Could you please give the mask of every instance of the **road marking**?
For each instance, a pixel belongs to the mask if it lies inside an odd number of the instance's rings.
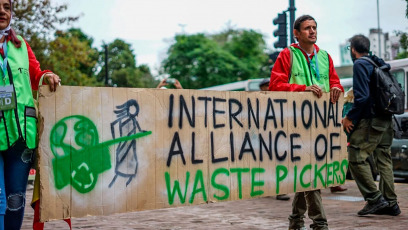
[[[357,202],[364,201],[364,198],[360,197],[348,196],[330,196],[328,197],[323,197],[323,199],[336,200],[342,201],[346,201]]]

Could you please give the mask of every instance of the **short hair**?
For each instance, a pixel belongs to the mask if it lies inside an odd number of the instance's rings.
[[[357,52],[362,54],[369,53],[370,49],[370,40],[365,36],[361,34],[358,34],[349,39],[350,45],[350,47],[355,49]]]
[[[316,21],[312,16],[308,15],[303,15],[299,17],[295,20],[294,24],[294,28],[292,29],[295,29],[299,31],[300,31],[300,27],[301,23],[308,20],[312,20],[315,21],[315,22],[317,26],[317,22]]]
[[[267,78],[263,80],[259,83],[259,87],[260,87],[264,85],[269,85],[270,79]]]

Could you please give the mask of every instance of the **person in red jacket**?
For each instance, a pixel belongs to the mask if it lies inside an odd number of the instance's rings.
[[[7,99],[8,103],[0,103],[0,229],[20,229],[24,218],[26,186],[30,169],[34,159],[34,151],[37,146],[37,117],[32,91],[37,89],[41,78],[48,84],[51,91],[55,91],[61,80],[59,76],[47,70],[41,71],[39,62],[36,59],[30,47],[27,43],[21,36],[17,36],[15,32],[11,27],[12,11],[12,0],[0,0],[0,87],[1,99]]]
[[[330,92],[330,97],[331,103],[336,103],[344,90],[340,83],[340,81],[333,65],[333,61],[328,53],[320,48],[315,44],[317,39],[317,24],[314,18],[309,15],[303,15],[296,19],[293,30],[298,43],[294,44],[280,52],[272,70],[269,87],[269,91],[310,91],[319,98],[323,95],[323,92]],[[310,227],[313,229],[328,229],[328,225],[321,198],[320,190],[312,190],[314,191],[297,192],[294,197],[292,205],[292,213],[289,217],[289,229],[305,229],[304,222],[304,215],[306,211],[313,222]]]

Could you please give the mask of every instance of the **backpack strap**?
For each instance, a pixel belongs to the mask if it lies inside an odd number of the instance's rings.
[[[361,57],[361,59],[363,59],[369,62],[374,65],[374,66],[378,68],[378,65],[371,59],[367,57]]]
[[[377,64],[371,59],[367,57],[362,57],[360,58],[369,62],[373,65],[374,65],[375,68],[379,68]],[[378,82],[378,80],[377,79],[373,80],[377,83],[372,83],[374,84],[373,87],[379,87]],[[374,69],[371,76],[373,76],[375,73],[375,69]]]
[[[389,67],[385,64],[381,66],[379,66],[371,59],[367,57],[362,57],[360,58],[368,61],[376,67],[379,68],[384,71],[388,71],[387,70]]]

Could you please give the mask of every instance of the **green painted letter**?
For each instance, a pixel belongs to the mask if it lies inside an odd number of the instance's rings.
[[[168,172],[165,172],[166,188],[167,186],[168,201],[171,206],[174,202],[174,199],[176,192],[180,198],[180,202],[184,205],[188,186],[188,185],[190,173],[187,170],[186,174],[186,178],[185,187],[184,197],[182,194],[179,183],[176,179],[174,183],[174,188],[172,192],[171,189],[171,185],[170,176]]]
[[[285,166],[281,165],[277,165],[276,168],[276,178],[277,176],[276,183],[276,194],[279,194],[279,190],[280,182],[284,180],[287,176],[288,172],[288,170]],[[281,170],[283,174],[281,175],[280,176],[281,172],[280,174]]]
[[[213,173],[211,179],[211,185],[216,189],[218,189],[224,192],[225,194],[225,195],[221,197],[214,194],[214,198],[218,199],[219,200],[224,200],[228,198],[229,196],[229,189],[227,186],[219,184],[216,183],[215,179],[218,174],[222,173],[228,176],[229,176],[229,172],[227,169],[223,168],[217,168]]]
[[[327,180],[326,184],[327,188],[331,183],[332,185],[334,181],[331,179],[333,179],[332,177],[332,173],[333,173],[331,169],[333,168],[333,163],[329,163],[328,165],[327,163],[327,174],[326,176]]]
[[[253,197],[258,196],[263,194],[264,192],[265,191],[261,190],[254,191],[254,187],[257,186],[263,186],[264,184],[264,180],[258,181],[255,180],[256,173],[264,173],[265,171],[265,169],[263,168],[253,168],[251,172],[251,197]]]
[[[238,184],[239,194],[239,199],[242,199],[242,172],[248,172],[251,170],[248,168],[232,168],[230,169],[231,173],[237,173]]]
[[[347,159],[343,159],[343,161],[341,163],[341,167],[340,167],[342,175],[344,176],[342,177],[344,178],[340,179],[340,183],[343,184],[345,182],[346,178],[346,174],[348,167],[348,161]]]
[[[195,178],[193,190],[189,203],[193,203],[195,196],[198,192],[202,192],[204,201],[207,202],[207,197],[204,184],[203,175],[202,170],[197,170],[197,172]],[[197,185],[199,181],[200,183],[200,187],[201,188],[197,189]]]
[[[314,183],[314,188],[318,187],[317,186],[317,177],[320,178],[321,181],[323,186],[325,186],[325,183],[323,175],[322,176],[321,171],[325,168],[327,164],[325,164],[319,169],[317,169],[318,165],[316,164],[315,163],[315,168]]]
[[[303,188],[307,188],[310,187],[311,183],[310,182],[306,184],[304,183],[303,179],[304,175],[307,170],[311,170],[312,168],[311,164],[308,164],[304,166],[300,174],[300,183]]]
[[[334,183],[334,178],[336,179],[336,183],[339,183],[339,179],[337,173],[340,169],[340,163],[338,161],[334,161],[333,164],[333,181]]]

